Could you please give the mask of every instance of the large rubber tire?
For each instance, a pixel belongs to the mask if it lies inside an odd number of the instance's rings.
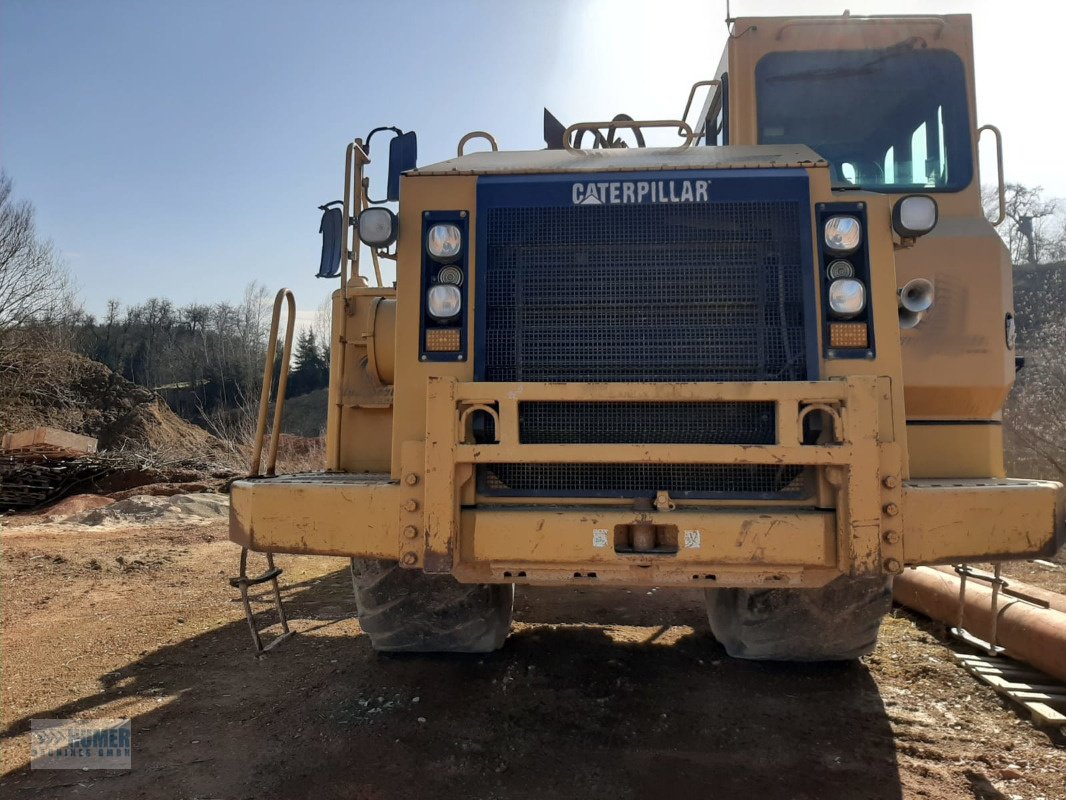
[[[368,559],[352,559],[352,575],[361,627],[369,637],[374,650],[388,652],[429,652],[486,653],[501,648],[511,628],[514,592],[514,585],[461,584],[449,575],[428,575],[420,571],[400,568],[396,562]]]
[[[841,577],[818,589],[706,589],[706,604],[711,631],[730,656],[743,659],[785,661],[816,661],[851,660],[871,652],[875,647],[881,620],[891,607],[891,580],[879,577],[857,578]]]

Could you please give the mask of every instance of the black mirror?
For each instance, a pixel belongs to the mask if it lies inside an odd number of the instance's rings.
[[[400,176],[404,172],[415,168],[417,164],[417,136],[413,130],[393,137],[390,143],[390,152],[387,188],[387,201],[399,201],[399,192]]]
[[[322,250],[319,270],[316,277],[323,278],[334,278],[340,275],[341,267],[341,250],[343,238],[343,223],[341,205],[339,201],[319,207],[323,210],[319,231],[322,236]]]

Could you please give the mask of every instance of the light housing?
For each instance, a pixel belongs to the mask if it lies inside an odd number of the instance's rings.
[[[865,285],[860,281],[853,278],[841,278],[833,281],[829,286],[828,297],[829,308],[833,315],[839,318],[851,318],[861,313],[866,308],[866,292]]]
[[[851,215],[834,215],[826,219],[823,228],[823,240],[826,248],[832,253],[842,255],[850,254],[859,248],[862,242],[862,226],[858,218]]]
[[[892,219],[893,228],[902,239],[914,239],[929,233],[934,229],[938,221],[938,205],[934,199],[926,195],[908,195],[897,201],[893,206]]]
[[[359,237],[364,244],[373,247],[386,247],[396,241],[398,230],[398,221],[396,215],[389,209],[382,207],[373,207],[365,210],[359,215],[357,224]]]
[[[849,261],[841,259],[836,259],[829,263],[827,270],[827,275],[829,279],[834,280],[842,278],[851,278],[855,277],[855,268]]]
[[[426,303],[427,313],[433,318],[440,321],[452,319],[458,315],[462,308],[462,295],[459,288],[452,284],[437,284],[428,289]]]
[[[426,248],[429,255],[439,261],[451,260],[457,257],[462,247],[462,235],[458,225],[447,223],[439,223],[431,226],[426,235]]]

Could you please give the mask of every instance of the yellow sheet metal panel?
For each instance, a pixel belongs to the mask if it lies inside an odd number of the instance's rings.
[[[398,516],[400,487],[382,475],[313,474],[285,476],[273,479],[235,481],[231,489],[230,540],[256,551],[345,556],[359,555],[369,557],[396,559],[399,555]]]
[[[918,424],[912,421],[907,427],[907,436],[910,459],[911,477],[918,478],[954,477],[964,478],[1001,477],[1005,475],[1003,456],[1003,432],[1001,424]]]
[[[929,564],[981,559],[989,560],[1050,555],[1064,542],[1062,485],[1058,482],[1015,479],[984,479],[915,480],[907,482],[904,488],[905,520],[903,540],[906,564]]]
[[[580,564],[591,566],[666,563],[684,563],[710,569],[717,565],[833,566],[836,556],[833,540],[835,521],[834,513],[807,509],[768,514],[749,509],[724,511],[678,510],[661,514],[643,515],[649,523],[676,526],[678,535],[676,555],[620,554],[614,551],[615,526],[632,524],[643,516],[635,512],[595,507],[574,507],[563,509],[472,509],[461,512],[462,540],[460,555],[463,562],[502,562],[518,564]]]

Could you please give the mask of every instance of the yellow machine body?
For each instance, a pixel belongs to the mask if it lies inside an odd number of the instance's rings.
[[[981,208],[970,18],[958,15],[937,17],[738,19],[717,77],[727,76],[728,146],[475,153],[406,173],[401,182],[396,288],[372,288],[354,275],[334,295],[326,473],[237,481],[232,488],[231,539],[253,550],[376,558],[477,583],[672,585],[711,587],[817,587],[840,575],[894,574],[909,565],[1026,557],[1053,552],[1064,537],[1061,484],[1004,477],[1000,412],[1013,380],[1011,265],[1006,250]],[[809,268],[824,270],[819,213],[844,202],[864,214],[870,302],[868,329],[876,344],[865,358],[833,357],[823,293],[814,293],[809,310],[817,380],[657,381],[652,364],[644,381],[490,381],[478,376],[478,312],[488,219],[479,214],[479,193],[488,179],[572,180],[575,201],[588,199],[589,184],[610,204],[613,176],[624,176],[615,203],[638,195],[641,173],[663,193],[701,190],[670,188],[670,175],[704,175],[711,185],[731,171],[804,176],[809,190]],[[903,44],[955,53],[965,74],[972,178],[963,189],[934,193],[940,217],[932,232],[908,243],[893,228],[893,210],[901,194],[840,187],[832,163],[804,145],[760,144],[756,72],[771,53],[887,49]],[[804,467],[808,492],[798,497],[697,497],[662,486],[645,498],[536,492],[512,497],[485,492],[478,470],[497,465],[706,465]],[[535,404],[638,404],[652,414],[657,404],[763,403],[773,416],[773,442],[546,442],[523,439],[523,408]],[[466,226],[463,330],[429,336],[425,327],[425,220],[446,211]],[[900,329],[899,289],[917,277],[936,286],[936,302],[914,327]],[[475,431],[476,419],[491,420],[488,436]],[[808,435],[814,416],[822,433]]]

